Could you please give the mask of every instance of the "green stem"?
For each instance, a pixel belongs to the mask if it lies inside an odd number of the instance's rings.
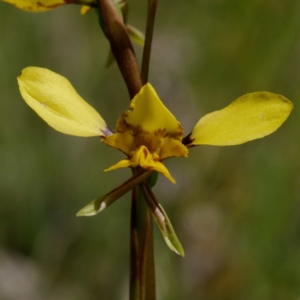
[[[151,51],[153,34],[154,28],[155,19],[157,3],[157,0],[148,0],[148,8],[147,21],[145,38],[145,42],[142,61],[142,68],[141,73],[142,83],[145,84],[148,82],[149,68]]]

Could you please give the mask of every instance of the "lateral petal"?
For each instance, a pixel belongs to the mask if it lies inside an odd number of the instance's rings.
[[[111,135],[107,136],[103,138],[102,142],[108,145],[117,149],[118,149],[124,153],[129,156],[131,152],[135,149],[135,143],[134,138],[130,133],[126,132],[122,133],[115,133]]]
[[[210,145],[227,146],[240,144],[269,135],[278,129],[288,117],[293,108],[293,103],[281,95],[265,92],[256,92],[243,95],[228,106],[222,110],[216,111],[205,116],[198,122],[190,135],[185,140],[185,145],[189,146],[205,144]]]
[[[104,170],[104,172],[106,172],[120,168],[130,167],[132,165],[128,159],[125,159],[118,162],[118,163]]]
[[[166,137],[167,138],[162,138],[159,152],[158,154],[160,158],[160,160],[163,160],[167,158],[174,157],[178,157],[182,156],[184,157],[188,157],[188,150],[186,146],[182,144],[182,142],[181,141]]]
[[[29,67],[24,69],[18,79],[19,86],[21,94],[26,103],[45,121],[56,130],[66,134],[85,137],[92,136],[105,136],[112,133],[105,122],[95,109],[89,105],[86,101],[81,98],[68,80],[64,77],[47,69],[35,67]]]

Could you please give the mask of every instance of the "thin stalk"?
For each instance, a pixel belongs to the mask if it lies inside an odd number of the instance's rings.
[[[130,276],[130,300],[156,300],[155,279],[154,247],[153,238],[153,228],[151,212],[149,210],[143,195],[139,187],[135,187],[132,193],[131,214],[131,225],[130,254],[131,260],[130,265],[131,269]],[[133,169],[133,175],[139,170]]]
[[[140,286],[139,267],[140,263],[139,242],[138,233],[137,214],[138,216],[137,207],[137,186],[132,191],[131,215],[130,236],[130,286],[129,293],[130,295],[129,300],[136,300],[140,299]]]
[[[156,300],[155,277],[155,272],[154,253],[153,230],[153,225],[151,213],[148,208],[147,212],[145,232],[144,239],[142,247],[141,264],[140,269],[140,277],[141,283],[140,281],[141,293],[141,300]]]
[[[118,64],[120,70],[128,89],[131,100],[139,92],[142,86],[142,82],[146,83],[148,79],[149,64],[154,23],[156,8],[156,0],[149,0],[148,5],[148,12],[146,34],[145,48],[143,56],[143,64],[142,68],[143,72],[144,80],[142,81],[139,71],[136,58],[126,27],[115,6],[112,0],[98,0],[100,7],[100,20],[103,20],[106,35],[110,43],[111,49]],[[155,300],[154,252],[153,247],[153,242],[152,221],[145,201],[140,191],[137,187],[133,189],[132,197],[130,241],[130,300]],[[138,169],[133,169],[133,173],[137,173]]]
[[[143,85],[147,83],[148,81],[149,69],[151,50],[152,46],[152,42],[154,27],[155,19],[157,4],[157,0],[148,0],[148,6],[147,21],[145,39],[145,43],[143,53],[142,63],[141,76]]]

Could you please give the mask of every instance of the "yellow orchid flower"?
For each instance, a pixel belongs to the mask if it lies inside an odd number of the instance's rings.
[[[209,114],[200,119],[190,134],[182,140],[183,130],[181,124],[163,104],[154,89],[149,83],[143,86],[141,90],[129,104],[129,109],[122,114],[117,123],[115,133],[110,129],[100,115],[86,102],[80,97],[67,79],[47,69],[35,67],[25,68],[18,79],[21,94],[28,105],[53,128],[62,133],[79,136],[102,136],[102,142],[123,152],[127,157],[104,171],[107,171],[125,167],[140,167],[147,170],[156,170],[175,183],[167,168],[163,165],[163,160],[171,157],[188,156],[188,148],[198,145],[217,145],[222,146],[235,145],[263,137],[270,134],[279,128],[289,115],[293,108],[293,104],[283,96],[267,92],[258,92],[247,94],[239,98],[223,109]]]
[[[124,167],[135,167],[139,166],[145,169],[155,170],[161,173],[175,183],[175,181],[161,161],[167,158],[175,156],[183,156],[187,157],[188,153],[187,147],[181,143],[183,132],[181,125],[166,107],[162,103],[152,86],[148,83],[142,88],[140,92],[130,103],[129,110],[123,113],[117,122],[116,133],[105,137],[102,141],[106,144],[118,149],[127,155],[127,159],[123,160],[106,170],[107,171]]]
[[[72,1],[68,0],[1,0],[3,1],[14,5],[18,8],[26,11],[33,12],[44,12],[65,4],[73,3]]]
[[[239,98],[223,109],[209,114],[201,118],[189,135],[183,138],[183,129],[179,122],[161,101],[151,84],[147,83],[131,101],[128,109],[118,119],[115,132],[111,130],[101,116],[86,102],[79,95],[67,79],[47,69],[35,67],[27,67],[18,78],[21,95],[29,106],[52,127],[58,131],[67,134],[86,137],[93,136],[102,136],[102,142],[121,151],[126,155],[126,159],[122,160],[104,171],[127,167],[131,167],[134,176],[107,194],[93,201],[78,212],[76,216],[92,216],[102,211],[111,204],[136,186],[140,186],[148,206],[165,239],[168,246],[178,254],[184,256],[184,251],[175,233],[168,217],[149,186],[143,181],[155,171],[162,174],[175,184],[175,181],[163,163],[165,159],[172,157],[187,157],[189,148],[199,145],[217,145],[222,146],[235,145],[263,137],[277,130],[287,118],[293,109],[293,104],[283,96],[267,92],[258,92],[247,94]]]

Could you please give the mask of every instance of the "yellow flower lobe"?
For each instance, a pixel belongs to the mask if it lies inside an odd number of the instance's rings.
[[[213,112],[201,118],[192,131],[189,145],[200,145],[202,144],[223,146],[236,145],[240,144],[269,135],[278,129],[283,124],[290,114],[293,108],[293,103],[281,95],[275,94],[268,92],[256,92],[243,95],[239,98],[223,109],[218,111]]]
[[[88,104],[76,91],[68,80],[64,77],[56,73],[44,68],[32,67],[26,67],[18,78],[18,82],[21,94],[26,103],[45,121],[56,130],[66,134],[85,137],[92,136],[103,136],[112,134],[106,123],[95,109]]]
[[[135,167],[139,166],[146,169],[158,171],[175,183],[175,181],[161,161],[167,158],[177,156],[183,156],[187,157],[188,149],[181,142],[183,131],[181,125],[167,108],[163,104],[156,93],[153,87],[148,82],[141,90],[130,103],[128,110],[122,114],[117,123],[115,134],[105,137],[102,141],[106,144],[118,149],[127,154],[128,160],[123,160],[106,170],[106,171],[124,167]]]
[[[3,1],[14,5],[18,8],[26,11],[33,12],[42,12],[50,10],[64,4],[68,4],[68,1],[60,0],[3,0]]]

